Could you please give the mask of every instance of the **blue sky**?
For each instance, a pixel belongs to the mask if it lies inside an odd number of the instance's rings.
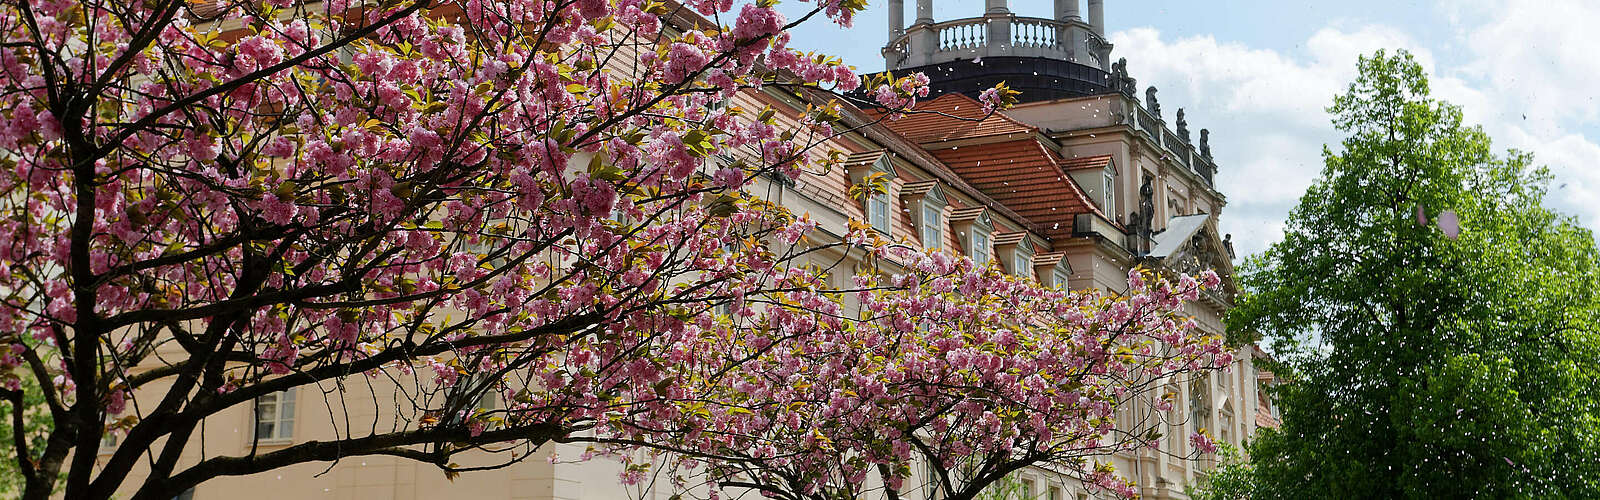
[[[1321,146],[1339,141],[1323,110],[1353,77],[1356,57],[1380,48],[1405,48],[1416,54],[1430,73],[1435,96],[1462,106],[1469,121],[1483,125],[1500,149],[1513,147],[1535,153],[1536,162],[1549,166],[1555,177],[1547,203],[1592,228],[1600,224],[1600,89],[1600,31],[1591,27],[1600,20],[1600,0],[1568,0],[1200,1],[1106,0],[1106,21],[1115,56],[1128,58],[1130,72],[1142,85],[1157,85],[1164,109],[1186,108],[1192,128],[1210,128],[1219,169],[1218,187],[1229,200],[1222,217],[1222,230],[1232,233],[1241,255],[1258,251],[1280,238],[1285,216],[1321,169]],[[796,31],[792,46],[838,55],[864,72],[883,69],[879,50],[886,38],[886,0],[873,0],[872,8],[858,16],[853,29],[841,30],[829,23],[813,23]],[[943,20],[981,15],[983,2],[935,0],[935,18]],[[1047,17],[1053,7],[1050,0],[1012,0],[1011,9],[1021,15]],[[779,6],[791,14],[813,5],[789,0]],[[913,0],[907,0],[907,21],[914,19]]]

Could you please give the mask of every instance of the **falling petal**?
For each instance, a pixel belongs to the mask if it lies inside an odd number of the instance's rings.
[[[1445,210],[1438,215],[1437,220],[1438,227],[1443,231],[1448,238],[1455,239],[1460,234],[1459,219],[1455,212],[1449,210]]]

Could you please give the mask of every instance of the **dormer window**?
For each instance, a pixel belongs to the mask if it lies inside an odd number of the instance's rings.
[[[871,183],[881,183],[886,191],[890,180],[896,176],[885,149],[847,155],[840,161],[850,178],[852,185],[865,185],[872,179]],[[869,193],[863,200],[863,209],[869,226],[882,233],[889,234],[892,230],[892,200],[886,192]]]
[[[881,233],[888,234],[892,231],[891,218],[891,204],[890,199],[887,193],[876,193],[869,197],[867,203],[867,214],[870,226]]]
[[[981,206],[952,209],[947,219],[950,227],[955,233],[967,256],[973,260],[974,264],[980,267],[986,265],[993,257],[993,226],[986,209]]]
[[[921,208],[921,241],[925,249],[940,249],[943,236],[942,225],[942,206],[924,201]]]
[[[990,258],[990,253],[989,249],[990,239],[988,232],[978,231],[974,231],[971,236],[972,245],[971,250],[971,257],[976,264],[980,266],[987,264]]]
[[[995,252],[1009,272],[1014,275],[1024,277],[1034,277],[1032,244],[1027,241],[1027,232],[1017,231],[996,235],[993,240]]]
[[[1112,165],[1109,165],[1104,169],[1102,178],[1103,184],[1102,189],[1104,200],[1104,208],[1107,213],[1115,214],[1120,213],[1117,208],[1115,203],[1116,181],[1116,172]]]
[[[1066,289],[1069,285],[1069,280],[1072,272],[1069,264],[1063,253],[1057,252],[1034,254],[1032,260],[1032,266],[1041,283],[1053,287]]]
[[[947,201],[936,181],[926,181],[906,182],[901,189],[901,198],[913,218],[913,223],[924,249],[941,249],[944,236],[944,211]]]

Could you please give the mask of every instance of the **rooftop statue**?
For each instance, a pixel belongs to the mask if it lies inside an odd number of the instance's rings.
[[[1148,111],[1157,118],[1159,119],[1161,115],[1159,103],[1157,99],[1157,87],[1151,86],[1147,88],[1145,95],[1145,104]]]
[[[1187,125],[1184,108],[1180,108],[1176,114],[1176,132],[1181,138],[1186,143],[1190,141],[1190,134]]]

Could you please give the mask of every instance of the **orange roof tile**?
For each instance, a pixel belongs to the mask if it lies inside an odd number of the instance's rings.
[[[987,209],[986,207],[978,206],[960,208],[953,210],[947,219],[952,222],[974,220],[981,216]]]
[[[909,197],[923,195],[933,190],[939,183],[934,180],[926,180],[924,181],[908,182],[903,185],[900,192],[900,196],[905,197]]]
[[[1083,169],[1101,169],[1111,164],[1112,155],[1098,155],[1100,156],[1079,157],[1064,159],[1061,163],[1062,168],[1067,171],[1071,171]]]
[[[1026,237],[1026,233],[1018,231],[998,234],[993,237],[992,244],[997,247],[1002,246],[1015,244],[1022,241]]]
[[[1277,419],[1273,416],[1267,408],[1258,406],[1255,416],[1256,424],[1258,428],[1278,428],[1280,424]]]
[[[928,148],[933,153],[948,165],[970,184],[1024,217],[1044,227],[1048,238],[1068,237],[1072,234],[1074,215],[1082,213],[1101,213],[1084,192],[1061,168],[1059,156],[1033,139],[947,148]]]
[[[985,116],[978,101],[958,93],[948,93],[933,99],[919,102],[912,110],[899,119],[885,120],[886,125],[913,142],[921,143],[989,136],[1015,134],[1031,134],[1038,129],[1008,117],[1002,111]],[[868,110],[876,116],[883,116],[882,111]]]
[[[842,161],[842,166],[847,167],[870,164],[875,162],[888,152],[883,149],[849,154]]]
[[[1051,252],[1047,253],[1039,253],[1034,256],[1034,266],[1037,267],[1053,266],[1059,264],[1065,257],[1065,253],[1061,252]]]

